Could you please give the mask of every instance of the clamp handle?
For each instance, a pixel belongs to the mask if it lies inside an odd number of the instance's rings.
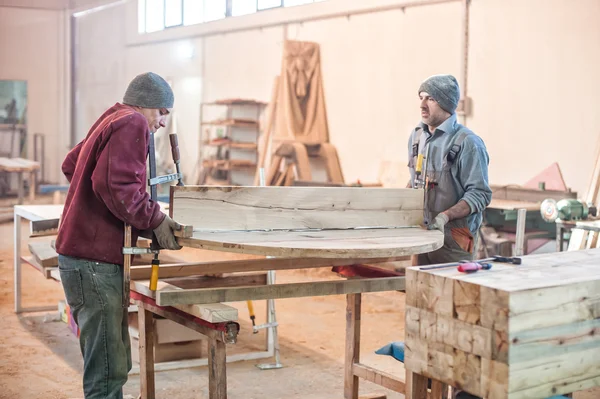
[[[180,161],[180,154],[178,144],[178,138],[176,133],[173,133],[169,135],[170,142],[172,154],[173,159],[176,164]]]

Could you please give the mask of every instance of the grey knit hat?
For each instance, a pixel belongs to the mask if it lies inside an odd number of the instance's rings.
[[[460,97],[460,91],[458,83],[455,77],[451,75],[433,75],[425,80],[420,86],[418,93],[426,92],[437,101],[440,107],[451,114],[455,113]]]
[[[156,74],[151,72],[147,72],[137,76],[130,82],[123,99],[123,103],[129,105],[137,106],[145,108],[172,108],[174,103],[174,95],[172,90],[168,83],[163,78]]]

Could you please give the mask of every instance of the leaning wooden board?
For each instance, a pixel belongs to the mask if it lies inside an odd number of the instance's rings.
[[[402,256],[433,251],[443,246],[443,234],[435,230],[427,230],[421,227],[423,220],[423,194],[421,190],[401,189],[329,187],[256,187],[172,186],[170,211],[173,218],[179,222],[194,226],[194,237],[177,239],[181,245],[205,249],[282,257],[359,258],[371,257],[376,258]]]
[[[475,395],[490,399],[543,398],[577,391],[600,385],[600,249],[571,252],[554,253],[522,257],[523,263],[519,267],[494,262],[491,270],[468,274],[459,273],[455,267],[427,271],[414,267],[406,269],[406,367],[411,371],[463,389]]]

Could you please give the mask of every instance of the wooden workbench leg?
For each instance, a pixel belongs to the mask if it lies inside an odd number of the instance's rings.
[[[358,399],[359,381],[358,377],[353,374],[353,364],[360,362],[360,337],[361,315],[361,293],[356,294],[347,294],[346,324],[346,337],[345,360],[344,395],[344,399]]]
[[[409,370],[406,370],[406,399],[426,399],[428,391],[427,385],[428,379],[421,375],[413,372]]]
[[[23,204],[24,192],[24,187],[23,172],[19,172],[17,173],[18,177],[18,205],[22,205]]]
[[[227,399],[227,387],[226,364],[226,346],[224,342],[214,339],[209,341],[209,356],[208,360],[209,372],[209,399]]]
[[[432,380],[431,385],[431,392],[430,399],[447,399],[448,395],[448,391],[449,389],[448,385],[443,383],[443,382],[435,380]]]
[[[36,186],[36,171],[31,171],[30,175],[30,179],[29,186],[30,184],[29,197],[29,201],[32,202],[35,200]]]
[[[149,311],[142,308],[142,306],[138,306],[139,341],[140,374],[141,386],[141,399],[155,399],[154,352],[154,333],[153,314]]]

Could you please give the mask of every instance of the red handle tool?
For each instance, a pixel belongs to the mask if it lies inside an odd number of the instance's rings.
[[[487,270],[491,269],[492,265],[491,263],[466,262],[468,263],[463,263],[458,266],[457,269],[459,272],[468,273],[472,273],[476,272],[480,270]]]

